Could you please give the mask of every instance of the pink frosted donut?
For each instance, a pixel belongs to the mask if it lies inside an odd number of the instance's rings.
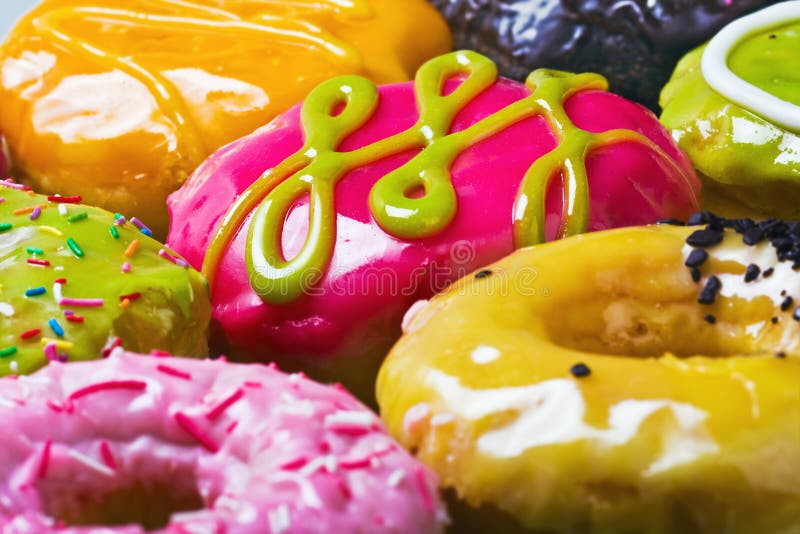
[[[690,163],[649,110],[605,91],[605,80],[593,74],[574,75],[544,70],[535,71],[526,84],[499,78],[491,61],[472,52],[457,52],[432,60],[420,69],[416,81],[377,88],[356,77],[339,77],[318,87],[305,102],[249,136],[228,145],[207,160],[169,201],[172,217],[168,243],[212,279],[214,315],[231,346],[224,348],[339,380],[360,393],[373,386],[374,372],[387,348],[399,337],[402,315],[414,301],[428,297],[470,271],[505,256],[518,247],[582,231],[648,223],[664,218],[685,217],[698,208],[699,183]],[[566,189],[560,176],[571,170]]]
[[[446,516],[437,492],[437,479],[389,438],[378,418],[346,392],[264,366],[135,355],[118,350],[107,360],[66,364],[54,363],[30,376],[0,379],[0,529],[0,533],[144,533],[272,533],[357,532],[429,533],[442,531]]]

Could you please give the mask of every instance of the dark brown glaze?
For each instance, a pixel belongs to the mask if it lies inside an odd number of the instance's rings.
[[[612,90],[656,110],[659,93],[681,56],[713,35],[728,22],[744,14],[777,2],[773,0],[480,0],[431,0],[450,22],[459,47],[474,49],[495,59],[506,76],[522,79],[534,68],[544,67],[580,72],[598,72],[607,77]]]

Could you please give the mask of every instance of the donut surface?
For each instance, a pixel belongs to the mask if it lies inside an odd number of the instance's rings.
[[[603,78],[537,70],[525,85],[498,77],[495,66],[486,58],[471,52],[456,52],[432,60],[420,69],[415,83],[376,87],[358,77],[335,78],[318,87],[304,103],[258,131],[214,154],[169,201],[173,221],[168,242],[211,279],[214,313],[233,348],[267,360],[278,358],[282,366],[316,368],[317,377],[328,373],[358,392],[371,391],[379,361],[399,335],[402,315],[414,301],[429,296],[475,268],[508,254],[517,246],[574,233],[689,215],[697,203],[698,183],[690,164],[648,110],[605,91]],[[568,171],[565,187],[559,178],[564,168]]]
[[[0,380],[0,414],[5,429],[0,435],[0,532],[127,533],[159,532],[176,534],[189,532],[262,533],[433,533],[441,531],[446,515],[438,497],[435,477],[386,435],[379,418],[341,389],[318,384],[297,375],[290,376],[265,366],[135,355],[118,350],[107,360],[69,364],[52,363],[32,376]]]
[[[723,29],[709,44],[691,52],[682,59],[661,95],[662,113],[661,120],[689,156],[704,182],[703,203],[707,208],[731,216],[772,216],[795,220],[800,218],[800,206],[797,201],[800,190],[800,79],[796,76],[800,66],[800,1],[794,0],[781,3],[738,20]]]
[[[32,372],[52,360],[69,361],[94,359],[119,344],[130,350],[148,351],[152,349],[179,351],[186,356],[207,356],[207,333],[211,311],[206,280],[183,260],[144,233],[134,223],[100,209],[79,204],[80,198],[36,195],[13,182],[0,181],[0,337],[0,375]]]
[[[457,45],[484,53],[498,61],[503,75],[522,80],[532,68],[546,67],[581,72],[597,72],[607,77],[612,90],[656,110],[659,93],[681,55],[710,37],[726,23],[744,14],[773,3],[777,0],[639,0],[620,2],[616,0],[546,1],[518,0],[431,0],[451,25]]]
[[[424,0],[294,0],[290,1],[230,0],[44,0],[14,28],[0,48],[0,131],[5,131],[14,159],[15,173],[43,193],[81,194],[88,203],[147,219],[159,237],[165,237],[169,219],[163,202],[211,152],[261,126],[299,101],[319,82],[339,74],[361,74],[382,83],[410,80],[416,68],[428,58],[450,50],[450,33],[440,15]]]
[[[512,531],[557,532],[727,533],[795,532],[800,520],[800,278],[800,223],[712,220],[708,227],[648,226],[588,234],[521,250],[477,273],[408,313],[405,333],[385,361],[376,387],[381,413],[393,435],[440,475],[443,483],[474,507],[494,508],[518,523]]]

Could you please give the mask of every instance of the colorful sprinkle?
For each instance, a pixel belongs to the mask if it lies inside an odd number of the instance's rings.
[[[0,233],[2,233],[11,230],[13,227],[14,226],[10,223],[0,223]]]
[[[58,302],[60,306],[90,307],[100,307],[104,306],[104,299],[100,298],[61,298]]]
[[[50,266],[50,262],[46,260],[28,259],[27,262],[28,264],[38,266],[44,267],[48,267]]]
[[[59,230],[51,226],[43,225],[38,227],[40,232],[47,233],[54,236],[61,237],[63,236],[63,233]]]
[[[46,337],[42,337],[40,343],[44,346],[52,343],[60,350],[68,351],[72,349],[74,345],[72,342],[56,339]]]
[[[114,226],[110,226],[109,229],[109,231],[113,238],[118,239],[119,237],[119,233],[116,227]]]
[[[42,209],[40,206],[36,206],[33,211],[29,217],[30,220],[37,220],[41,214],[42,213]]]
[[[134,239],[129,245],[125,251],[124,254],[125,257],[130,258],[134,255],[136,251],[139,247],[140,243],[138,239]]]
[[[85,256],[84,252],[74,239],[70,237],[71,238],[67,238],[67,244],[70,249],[76,257],[81,258]]]
[[[191,380],[191,374],[169,366],[163,364],[159,364],[156,368],[159,372],[172,376],[186,380]]]
[[[0,357],[8,357],[13,355],[17,353],[17,349],[18,350],[16,346],[12,346],[2,349],[0,349]]]
[[[196,423],[187,415],[181,412],[177,412],[174,416],[176,423],[186,432],[212,453],[218,452],[220,447],[213,439],[202,431]]]
[[[26,248],[28,254],[37,255],[43,255],[44,253],[43,249],[31,247]]]
[[[33,205],[28,207],[20,208],[13,211],[12,210],[12,215],[17,216],[26,214],[31,213],[34,209]]]
[[[28,297],[40,296],[46,293],[46,288],[42,286],[34,288],[30,288],[25,291],[25,296]]]
[[[570,368],[570,371],[573,376],[577,378],[583,378],[588,376],[591,374],[591,370],[586,364],[582,363],[577,363]]]
[[[65,333],[63,328],[54,317],[48,320],[48,324],[55,335],[59,337],[63,337]]]
[[[128,294],[120,296],[120,301],[125,300],[133,301],[137,300],[142,297],[140,292],[136,292],[134,293]]]
[[[166,249],[163,248],[159,250],[158,255],[166,259],[171,262],[184,268],[188,268],[189,267],[188,263],[184,260],[168,253]]]
[[[111,380],[109,381],[96,383],[79,389],[70,394],[68,399],[72,401],[95,393],[113,390],[144,391],[147,387],[147,383],[139,380]]]
[[[47,197],[48,201],[55,203],[66,204],[76,204],[81,202],[82,198],[80,195],[69,196],[51,195]]]
[[[131,271],[131,267],[130,263],[126,262],[124,262],[121,268],[121,272],[125,274],[129,273]]]
[[[72,215],[67,219],[68,223],[75,223],[84,220],[88,218],[88,213],[84,211],[85,212],[80,212]]]
[[[24,332],[20,334],[20,338],[24,340],[28,340],[37,336],[41,333],[41,329],[37,328],[36,329],[32,329]]]
[[[65,204],[59,204],[58,207],[58,211],[61,216],[67,216],[68,214],[67,205]]]
[[[130,222],[140,230],[140,232],[148,236],[152,236],[152,231],[143,223],[136,217],[132,217]]]

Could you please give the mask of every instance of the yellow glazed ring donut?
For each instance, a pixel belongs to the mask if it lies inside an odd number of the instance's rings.
[[[44,0],[18,24],[0,48],[0,132],[6,134],[16,175],[43,193],[80,194],[87,203],[137,216],[153,228],[157,236],[166,236],[168,218],[165,200],[210,153],[263,125],[301,100],[319,83],[337,75],[360,74],[380,84],[410,80],[423,61],[451,50],[450,32],[440,15],[424,0]]]
[[[702,213],[693,222],[711,223],[705,227],[648,226],[594,233],[521,250],[452,286],[447,292],[409,310],[404,335],[383,365],[376,390],[381,412],[393,434],[439,474],[444,485],[473,507],[492,508],[492,518],[514,519],[517,528],[539,532],[796,533],[800,524],[800,323],[800,274],[793,269],[800,255],[800,223],[724,221]]]

